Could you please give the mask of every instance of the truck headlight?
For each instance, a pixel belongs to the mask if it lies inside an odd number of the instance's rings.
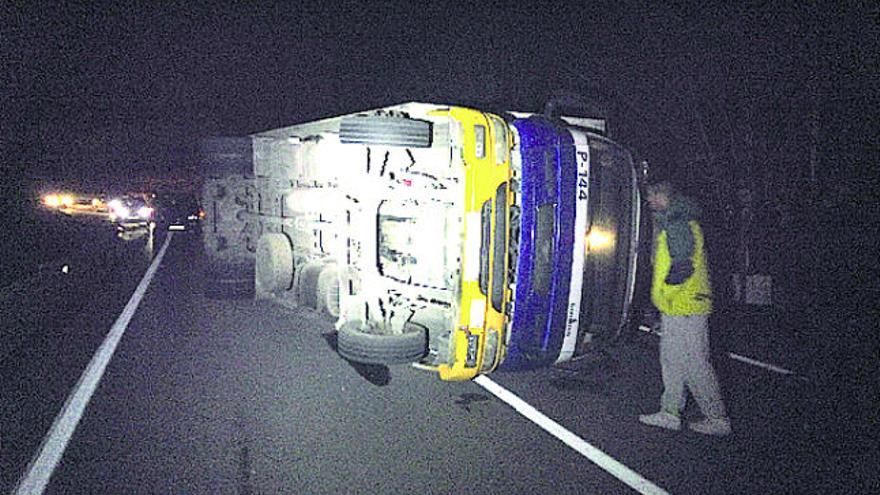
[[[474,125],[475,147],[474,151],[476,158],[480,159],[485,158],[486,154],[486,127],[478,124]]]
[[[502,165],[506,163],[508,159],[507,155],[508,151],[507,124],[504,121],[494,116],[490,116],[490,120],[494,131],[494,149],[496,157],[496,165]]]
[[[467,348],[466,353],[465,366],[472,368],[476,366],[477,360],[477,352],[479,344],[479,336],[472,334],[468,334],[467,339]]]
[[[486,330],[486,343],[483,356],[483,361],[481,369],[482,372],[487,372],[491,370],[495,364],[496,357],[497,357],[499,338],[499,332],[496,330],[491,328]]]
[[[585,247],[588,255],[591,252],[606,251],[614,245],[614,237],[612,233],[601,229],[591,228],[586,237]]]

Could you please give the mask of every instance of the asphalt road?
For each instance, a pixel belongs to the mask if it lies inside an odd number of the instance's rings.
[[[352,365],[337,356],[332,324],[310,312],[285,309],[257,300],[219,301],[202,297],[197,236],[176,234],[48,484],[46,493],[457,493],[636,493],[615,475],[558,440],[477,383],[444,383],[428,372],[409,367]],[[490,378],[587,443],[668,493],[878,493],[876,432],[862,402],[849,391],[831,389],[819,376],[802,379],[773,372],[719,355],[717,366],[734,425],[734,434],[724,439],[653,429],[636,422],[637,414],[655,411],[660,389],[656,336],[640,333],[609,354],[562,369],[492,374]],[[133,291],[162,239],[149,246],[144,239],[123,243],[110,239],[108,250],[113,256],[98,260],[82,279],[56,278],[3,300],[4,339],[17,344],[2,347],[2,473],[0,491],[10,492],[37,451],[67,397]]]

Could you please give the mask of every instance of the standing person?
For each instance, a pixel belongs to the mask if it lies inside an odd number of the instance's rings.
[[[688,424],[691,430],[707,435],[725,436],[731,432],[731,425],[726,413],[717,378],[709,360],[708,318],[712,308],[711,290],[706,263],[703,234],[698,219],[700,210],[692,200],[677,193],[667,181],[648,186],[646,198],[648,205],[654,212],[657,233],[654,240],[653,273],[651,295],[652,301],[661,314],[660,357],[664,389],[661,398],[661,410],[657,413],[639,416],[639,421],[645,424],[675,430],[681,429],[680,415],[686,403],[686,387],[691,393],[706,419]]]

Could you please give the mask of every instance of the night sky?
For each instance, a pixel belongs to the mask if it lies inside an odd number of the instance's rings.
[[[743,161],[750,148],[761,147],[774,154],[809,145],[808,115],[815,109],[823,121],[844,106],[862,109],[876,91],[877,10],[859,6],[747,7],[722,8],[681,2],[613,2],[605,6],[588,2],[445,2],[404,6],[404,2],[338,2],[330,1],[254,6],[228,2],[128,2],[81,5],[77,2],[11,2],[2,6],[4,78],[3,102],[9,157],[32,176],[113,177],[124,171],[164,175],[186,167],[190,144],[205,135],[239,135],[331,115],[411,100],[459,103],[536,111],[555,90],[602,94],[616,102],[615,133],[658,168],[696,168],[703,175],[710,161]]]
[[[877,214],[876,201],[867,199],[875,188],[878,157],[878,8],[875,2],[733,2],[735,6],[698,2],[412,2],[326,2],[242,4],[238,2],[4,2],[1,8],[4,198],[23,183],[46,181],[116,185],[146,177],[189,177],[197,172],[194,147],[203,136],[246,134],[313,119],[407,101],[457,103],[486,108],[540,111],[548,96],[563,90],[608,100],[613,134],[661,175],[671,176],[699,195],[718,223],[732,225],[738,189],[751,189],[771,235],[780,235],[773,222],[797,226],[783,237],[809,239],[804,227],[817,218],[840,230],[836,215]],[[806,198],[813,209],[810,218],[796,218]]]

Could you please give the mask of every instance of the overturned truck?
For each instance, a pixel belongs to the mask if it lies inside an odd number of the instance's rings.
[[[448,380],[463,380],[498,369],[512,349],[507,369],[522,369],[571,359],[593,342],[604,323],[615,333],[625,320],[632,294],[638,221],[638,197],[631,157],[620,147],[582,126],[587,122],[508,114],[501,116],[464,107],[409,103],[257,133],[244,139],[209,140],[204,144],[206,175],[203,192],[206,293],[215,297],[251,295],[287,306],[310,307],[336,323],[339,355],[352,361],[380,364],[417,362]],[[591,264],[589,253],[591,225],[611,240],[610,255]],[[590,217],[589,151],[602,156],[603,173],[595,173],[594,215]],[[539,127],[546,142],[535,141]],[[518,272],[528,278],[518,285]]]

